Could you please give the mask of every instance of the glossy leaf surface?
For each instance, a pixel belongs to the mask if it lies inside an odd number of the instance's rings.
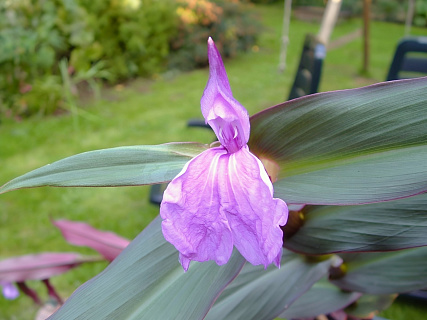
[[[414,197],[380,203],[356,206],[307,206],[302,210],[305,218],[303,226],[289,239],[285,241],[285,247],[294,251],[310,254],[323,254],[341,252],[388,251],[427,245],[427,194],[422,194]]]
[[[161,220],[158,216],[102,273],[82,285],[50,319],[142,319],[202,319],[208,311],[216,298],[226,285],[231,282],[241,269],[245,260],[235,251],[227,265],[220,267],[213,262],[198,263],[192,262],[188,271],[185,273],[178,261],[178,252],[172,245],[165,241],[161,231]]]
[[[364,318],[362,319],[374,317],[377,313],[388,308],[393,302],[397,296],[396,294],[386,295],[372,295],[366,294],[359,298],[355,304],[348,307],[344,310],[347,314],[359,318]]]
[[[352,292],[344,292],[336,286],[332,284],[326,279],[322,279],[314,284],[309,290],[300,297],[286,310],[278,318],[292,319],[301,318],[311,318],[319,315],[326,314],[342,309],[346,307],[358,299],[361,295],[360,293]]]
[[[255,266],[246,264],[239,275],[223,292],[207,315],[206,319],[210,320],[217,319],[272,319],[277,316],[294,302],[299,297],[328,272],[330,266],[334,262],[336,257],[317,263],[309,263],[305,261],[303,257],[288,251],[284,251],[280,269],[273,266],[268,267],[266,271],[262,266]]]
[[[0,193],[22,188],[46,186],[66,186],[70,187],[81,186],[122,186],[141,185],[167,182],[175,177],[189,160],[206,149],[205,145],[193,143],[171,143],[154,146],[144,146],[122,147],[92,151],[83,153],[63,159],[30,172],[12,180],[0,188]]]
[[[346,205],[376,202],[411,196],[427,190],[427,115],[425,108],[427,101],[427,78],[382,83],[362,88],[323,93],[295,99],[256,114],[251,119],[251,137],[249,143],[251,150],[260,157],[276,162],[280,168],[275,186],[275,194],[289,203]]]
[[[331,282],[345,290],[379,295],[401,293],[427,288],[427,247],[418,247],[420,248],[407,249],[391,252],[360,253],[352,254],[345,254],[339,255],[343,258],[347,268],[347,272],[344,277]]]

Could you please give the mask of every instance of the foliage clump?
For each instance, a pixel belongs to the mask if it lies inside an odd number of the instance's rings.
[[[65,1],[57,0],[8,0],[0,3],[0,41],[2,48],[0,52],[0,113],[7,116],[25,116],[37,113],[42,114],[50,114],[69,107],[70,96],[76,96],[79,88],[88,84],[92,87],[99,80],[113,83],[140,76],[149,77],[170,68],[189,69],[206,65],[206,40],[208,36],[215,37],[227,56],[234,56],[238,51],[247,49],[254,43],[257,31],[249,13],[239,1],[211,0],[178,1],[174,0],[157,1],[153,0],[69,0]]]
[[[179,0],[178,3],[177,13],[179,17],[178,34],[171,40],[171,47],[173,51],[168,65],[172,68],[188,70],[198,67],[207,66],[208,62],[207,58],[206,39],[211,36],[216,42],[224,57],[233,57],[239,52],[246,51],[253,47],[256,41],[257,35],[260,29],[260,25],[256,19],[251,13],[250,6],[243,6],[242,3],[236,0],[216,0],[212,1],[204,0]]]

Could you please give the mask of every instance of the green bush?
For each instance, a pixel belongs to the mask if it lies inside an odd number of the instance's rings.
[[[189,69],[206,65],[206,39],[211,35],[226,56],[234,56],[237,52],[246,50],[254,44],[257,31],[256,23],[247,8],[238,1],[216,0],[197,0],[187,1],[165,0],[9,0],[0,2],[0,89],[0,114],[20,117],[35,114],[51,114],[59,108],[70,110],[69,101],[73,100],[78,92],[77,88],[89,82],[90,86],[98,79],[112,83],[139,76],[149,76],[163,71],[167,68]],[[64,61],[67,66],[66,70],[60,68],[60,61]],[[186,19],[186,13],[192,14],[193,20]]]
[[[255,44],[257,35],[261,28],[260,24],[254,15],[250,5],[238,1],[216,0],[200,0],[192,1],[188,0],[178,1],[177,12],[180,18],[180,23],[177,36],[171,42],[171,47],[172,51],[170,56],[169,63],[170,68],[175,68],[187,70],[208,65],[207,56],[206,40],[210,35],[213,39],[224,57],[233,57],[239,52],[246,51],[251,48]]]
[[[169,0],[163,1],[150,0],[132,1],[122,1],[112,0],[108,1],[78,0],[81,4],[90,14],[86,20],[89,27],[91,41],[79,45],[71,54],[70,64],[78,69],[88,69],[94,61],[105,60],[105,67],[112,75],[113,81],[139,76],[149,75],[162,70],[169,52],[169,41],[174,35],[178,21],[175,11],[174,2]]]
[[[0,113],[21,116],[36,113],[51,113],[65,103],[63,95],[64,80],[59,69],[59,62],[64,58],[69,61],[69,73],[70,77],[89,71],[96,64],[101,61],[106,72],[97,74],[108,75],[108,80],[115,81],[132,77],[148,75],[163,69],[169,52],[169,42],[175,32],[178,21],[173,0],[158,1],[152,0],[123,1],[113,0],[16,0],[1,2],[0,7],[0,88]]]
[[[415,26],[422,27],[427,27],[427,2],[424,0],[417,0],[415,4],[415,10],[413,22]]]
[[[48,78],[47,85],[54,83],[50,77],[54,71],[54,67],[57,56],[66,50],[66,42],[63,35],[56,25],[55,9],[62,5],[54,1],[50,2],[46,1],[31,2],[19,1],[8,1],[0,3],[0,53],[0,105],[1,111],[16,114],[26,114],[29,110],[28,105],[25,100],[24,95],[40,86],[40,84],[35,85],[35,80],[41,76]]]

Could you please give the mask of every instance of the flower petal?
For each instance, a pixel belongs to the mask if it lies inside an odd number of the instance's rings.
[[[206,121],[212,128],[223,146],[230,152],[235,152],[248,143],[250,130],[249,116],[246,109],[233,97],[226,72],[220,55],[212,39],[208,39],[208,54],[209,58],[210,74],[208,82],[201,99],[201,107],[202,113]]]
[[[227,155],[226,149],[219,147],[206,150],[188,162],[179,175],[170,182],[164,193],[160,209],[160,214],[163,220],[162,229],[165,239],[174,245],[180,253],[180,261],[185,271],[188,269],[190,260],[201,261],[215,260],[218,265],[223,265],[229,260],[233,247],[233,241],[231,231],[226,216],[222,213],[219,190],[219,186],[224,178],[221,173],[226,169],[223,155]]]
[[[223,186],[229,192],[221,191],[221,195],[228,193],[229,197],[228,201],[224,201],[222,206],[233,234],[234,245],[247,260],[254,265],[262,264],[266,267],[273,262],[276,266],[280,267],[280,260],[282,249],[282,241],[283,233],[279,226],[286,224],[288,213],[288,209],[286,204],[283,200],[273,198],[273,187],[263,166],[259,159],[254,156],[246,146],[237,152],[230,155],[228,167],[228,174],[229,182],[227,186]]]

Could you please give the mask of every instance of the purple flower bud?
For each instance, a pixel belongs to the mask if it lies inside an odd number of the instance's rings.
[[[19,291],[13,283],[2,281],[0,283],[0,286],[2,286],[2,292],[4,297],[9,300],[13,300],[17,298],[19,295]]]

